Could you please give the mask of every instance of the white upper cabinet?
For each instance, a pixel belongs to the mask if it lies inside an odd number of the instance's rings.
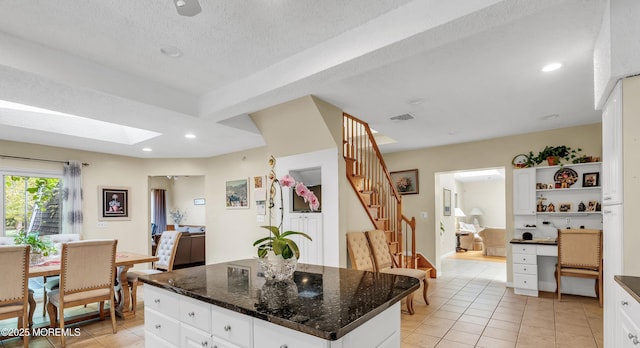
[[[525,168],[523,169],[518,169],[513,171],[514,193],[514,215],[536,215],[536,173],[535,168]]]
[[[608,205],[621,204],[623,201],[623,157],[622,148],[623,144],[622,131],[622,86],[620,80],[616,85],[608,99],[603,110],[602,119],[602,168],[603,172],[602,175],[603,205]]]

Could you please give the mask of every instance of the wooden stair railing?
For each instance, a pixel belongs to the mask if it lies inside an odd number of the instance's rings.
[[[350,115],[343,113],[343,153],[347,166],[346,174],[351,185],[355,191],[366,212],[376,229],[384,230],[394,258],[394,263],[399,267],[406,267],[405,250],[403,243],[403,236],[402,221],[412,221],[402,215],[402,204],[401,197],[397,191],[368,124]],[[413,218],[412,238],[405,238],[411,240],[412,255],[415,255],[415,218]],[[412,258],[410,267],[415,268],[416,262]]]

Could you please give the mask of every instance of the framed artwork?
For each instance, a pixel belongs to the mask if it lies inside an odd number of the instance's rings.
[[[225,192],[226,202],[226,209],[249,209],[249,197],[248,193],[249,181],[248,179],[242,179],[238,180],[226,181],[226,188]]]
[[[403,195],[408,194],[419,194],[418,169],[409,170],[390,172],[391,178],[394,184],[396,189],[399,193]]]
[[[593,173],[584,173],[583,176],[583,187],[595,187],[599,186],[599,172],[595,172]]]
[[[446,216],[451,216],[451,190],[445,189],[443,189],[443,215]]]
[[[99,194],[99,206],[100,212],[99,216],[101,220],[131,220],[129,209],[129,194],[130,188],[126,187],[111,187],[101,186],[98,188]]]
[[[570,203],[560,203],[559,206],[559,211],[562,212],[570,212],[572,208],[572,204]]]
[[[598,202],[595,200],[590,200],[592,201],[588,201],[588,204],[586,208],[586,211],[590,212],[594,212],[597,211],[597,206]]]

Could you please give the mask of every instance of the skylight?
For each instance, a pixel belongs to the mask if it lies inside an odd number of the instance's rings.
[[[46,132],[85,138],[121,144],[132,145],[161,135],[161,133],[117,124],[73,115],[27,105],[0,100],[0,124]]]

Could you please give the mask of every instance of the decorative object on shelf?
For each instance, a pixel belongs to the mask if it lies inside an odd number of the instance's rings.
[[[570,203],[560,203],[559,206],[559,211],[562,212],[570,212],[572,207],[572,204]]]
[[[38,236],[38,232],[33,232],[27,233],[21,230],[14,238],[14,243],[17,245],[29,245],[31,250],[30,255],[30,264],[33,265],[37,264],[41,261],[43,256],[47,256],[51,253],[54,253],[56,249],[53,243],[49,240],[45,238],[41,238]]]
[[[583,176],[583,187],[595,187],[599,186],[599,172],[595,172],[593,173],[584,173]]]
[[[418,194],[419,192],[418,169],[412,169],[414,170],[409,170],[390,172],[391,179],[395,184],[396,189],[401,195],[410,194]]]
[[[529,155],[521,154],[516,155],[512,160],[512,164],[514,168],[527,168],[535,166],[535,162],[533,158],[535,157],[531,151]]]
[[[248,179],[242,179],[238,180],[226,181],[226,188],[225,192],[226,202],[226,209],[249,209]]]
[[[586,207],[585,204],[581,201],[579,204],[578,208],[578,212],[582,212],[586,211]]]
[[[269,236],[258,239],[252,244],[258,248],[257,252],[260,259],[260,263],[266,279],[270,279],[278,281],[289,279],[293,276],[300,254],[298,245],[288,236],[299,235],[308,239],[313,240],[310,236],[303,232],[291,231],[281,232],[284,215],[283,187],[295,187],[295,193],[304,200],[308,204],[311,211],[317,210],[320,204],[315,194],[311,191],[301,182],[296,182],[294,178],[287,174],[280,179],[276,178],[275,169],[276,159],[271,155],[269,162],[271,168],[268,178],[271,182],[269,193],[269,200],[268,204],[269,214],[269,222],[271,225],[273,216],[272,211],[275,206],[275,200],[278,193],[280,198],[280,218],[278,226],[260,226],[270,231]]]
[[[549,203],[547,206],[547,212],[555,212],[555,205],[554,207],[553,203]]]
[[[177,231],[181,222],[185,219],[186,215],[186,211],[182,211],[182,212],[178,209],[174,210],[176,211],[170,210],[170,215],[174,223],[174,227],[176,231]]]
[[[593,212],[595,212],[597,207],[598,203],[596,200],[592,200],[590,201],[589,201],[587,206],[586,211]]]
[[[560,146],[547,146],[535,156],[532,160],[535,164],[539,165],[546,160],[549,165],[556,165],[561,164],[562,159],[563,160],[568,163],[570,162],[575,163],[583,163],[575,161],[579,160],[584,157],[579,154],[582,150],[582,148],[574,149],[565,145]],[[532,152],[530,152],[530,156],[534,156]]]
[[[563,168],[558,169],[554,175],[554,179],[556,183],[557,188],[569,188],[578,181],[578,175],[576,171],[570,168]],[[558,186],[559,183],[559,187]]]
[[[536,208],[536,212],[544,212],[547,210],[547,206],[543,202],[547,199],[544,197],[538,197]]]

